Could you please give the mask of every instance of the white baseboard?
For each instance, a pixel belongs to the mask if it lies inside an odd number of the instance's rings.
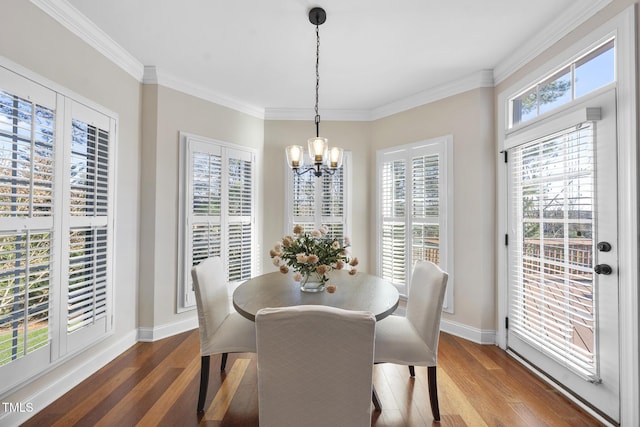
[[[459,323],[444,319],[442,319],[440,327],[441,331],[449,333],[479,344],[496,344],[496,330],[483,330],[475,328]]]
[[[142,327],[129,333],[98,354],[87,358],[68,372],[53,380],[26,399],[20,399],[25,405],[21,408],[29,410],[9,412],[0,411],[0,426],[18,426],[36,414],[38,410],[44,408],[50,404],[114,359],[136,343],[140,341],[147,342],[152,342],[194,329],[198,327],[198,320],[196,316],[192,318],[152,328],[146,328]],[[30,408],[36,408],[35,412]]]
[[[134,330],[121,338],[103,351],[88,358],[80,361],[80,357],[76,357],[79,360],[76,366],[68,372],[41,387],[34,393],[22,401],[26,405],[28,402],[30,408],[41,409],[49,405],[124,352],[136,343],[136,331]],[[24,412],[17,411],[13,412],[5,412],[3,416],[0,416],[0,425],[5,426],[18,426],[34,416],[36,412],[22,411]]]
[[[141,327],[138,330],[138,341],[145,342],[152,342],[178,334],[184,332],[198,328],[198,319],[194,314],[194,317],[189,319],[184,320],[151,328]]]

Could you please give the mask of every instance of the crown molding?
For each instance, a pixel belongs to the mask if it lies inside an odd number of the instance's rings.
[[[304,121],[309,120],[313,121],[315,116],[315,110],[312,108],[265,108],[265,120],[299,120]],[[345,109],[323,109],[320,111],[322,120],[329,121],[371,121],[371,110]]]
[[[492,70],[483,70],[455,81],[447,83],[385,105],[368,110],[351,110],[347,109],[323,110],[323,120],[348,121],[371,121],[379,119],[470,90],[482,87],[494,87],[537,56],[610,3],[613,0],[596,0],[590,4],[579,2],[568,8],[554,19],[547,27],[518,48]],[[66,0],[29,0],[35,5],[66,28],[136,79],[146,84],[159,84],[214,103],[266,120],[308,120],[316,114],[310,109],[296,109],[262,108],[232,97],[225,96],[195,84],[171,75],[152,66],[146,67],[106,34],[75,8]]]
[[[494,79],[492,70],[482,70],[464,77],[424,91],[397,101],[376,108],[371,111],[371,120],[376,120],[433,102],[465,92],[471,90],[484,87],[494,87]]]
[[[145,84],[156,84],[173,89],[178,91],[216,104],[225,107],[247,114],[260,119],[265,119],[265,111],[263,108],[250,104],[238,99],[222,95],[207,88],[177,77],[160,69],[155,66],[145,66],[143,76],[141,80]]]
[[[91,21],[65,0],[29,0],[35,5],[71,32],[84,41],[137,80],[140,81],[143,76],[143,64],[101,30]]]
[[[483,70],[462,78],[424,91],[419,93],[385,105],[369,110],[330,109],[321,111],[322,120],[341,121],[373,121],[436,101],[471,90],[483,87],[494,87],[493,70]],[[315,115],[314,109],[289,109],[267,108],[265,114],[265,120],[311,120]]]
[[[546,27],[539,31],[535,36],[531,37],[528,41],[521,45],[494,68],[494,75],[495,85],[500,83],[546,50],[610,3],[613,0],[597,0],[586,4],[588,2],[576,2],[571,6],[566,9],[559,15]]]

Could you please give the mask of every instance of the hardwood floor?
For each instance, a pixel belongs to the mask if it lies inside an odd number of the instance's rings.
[[[226,374],[219,371],[220,356],[213,356],[205,414],[200,416],[196,412],[198,393],[200,363],[198,334],[195,330],[153,343],[139,343],[30,419],[24,426],[258,426],[258,412],[256,359],[254,354],[229,354]],[[598,422],[552,388],[531,374],[496,346],[483,346],[443,333],[440,340],[438,375],[438,385],[442,427],[457,426],[598,426]],[[382,412],[372,412],[372,426],[426,426],[432,424],[425,368],[416,367],[416,379],[410,379],[407,367],[383,363],[374,367],[374,383],[383,407]]]

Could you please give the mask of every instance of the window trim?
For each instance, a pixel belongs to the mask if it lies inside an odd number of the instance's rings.
[[[635,424],[640,418],[640,408],[633,404],[638,398],[640,391],[637,381],[639,368],[638,309],[638,291],[637,286],[640,267],[638,256],[640,252],[636,237],[638,233],[638,191],[637,102],[638,95],[636,58],[637,52],[636,5],[630,5],[613,17],[528,74],[513,85],[498,94],[496,107],[498,112],[496,120],[498,144],[496,155],[502,160],[506,137],[510,132],[508,128],[509,110],[506,103],[523,87],[558,67],[569,58],[577,57],[608,37],[615,36],[617,45],[616,58],[616,81],[609,86],[617,88],[618,173],[620,213],[619,224],[621,229],[619,233],[620,303],[620,370],[627,373],[620,378],[621,413],[620,424]],[[497,248],[497,325],[496,342],[499,347],[506,349],[506,330],[504,320],[507,316],[507,247],[501,244]],[[507,213],[506,163],[501,160],[497,162],[497,213],[496,242],[502,242],[507,231],[506,223]],[[576,403],[598,418],[597,414],[574,399]]]
[[[179,170],[179,186],[180,190],[178,216],[179,229],[178,234],[178,274],[176,308],[177,313],[196,310],[195,299],[192,288],[191,267],[190,262],[192,257],[187,246],[189,241],[188,216],[188,210],[191,199],[189,191],[192,181],[190,160],[193,145],[206,145],[220,152],[222,157],[222,178],[223,182],[228,176],[227,169],[228,163],[223,163],[229,157],[225,154],[235,152],[250,159],[252,167],[251,198],[251,252],[252,256],[251,275],[255,275],[258,270],[258,247],[257,210],[258,206],[257,197],[257,169],[257,150],[252,148],[180,131],[179,136],[180,147]],[[220,218],[221,236],[221,255],[224,262],[225,274],[228,275],[229,261],[223,250],[228,250],[228,235],[226,227],[228,226],[228,213],[221,212]],[[228,195],[227,186],[223,186],[221,195],[222,199]],[[224,200],[222,205],[226,206]]]
[[[547,118],[571,106],[582,98],[614,86],[619,79],[621,70],[617,63],[618,51],[621,47],[618,42],[617,31],[610,31],[603,32],[596,31],[584,39],[532,72],[508,89],[499,94],[498,110],[499,122],[498,130],[507,134],[518,131]],[[616,63],[614,63],[614,81],[578,98],[573,96],[575,89],[572,85],[572,100],[548,111],[542,113],[526,121],[513,124],[513,100],[529,90],[535,89],[538,84],[542,83],[560,71],[568,67],[572,69],[574,64],[594,51],[612,41],[614,41]],[[589,41],[585,41],[588,37]]]
[[[117,231],[116,219],[117,203],[116,193],[118,144],[118,114],[63,86],[49,80],[28,69],[0,56],[0,73],[3,83],[3,90],[15,95],[54,109],[56,117],[54,135],[56,148],[53,154],[55,165],[53,173],[54,186],[52,215],[53,219],[52,231],[55,235],[50,264],[52,270],[49,301],[50,307],[49,323],[49,344],[0,368],[11,367],[0,392],[6,392],[27,383],[42,374],[114,334],[116,312],[114,303],[116,260],[114,254]],[[109,131],[108,183],[108,205],[105,225],[108,229],[107,246],[106,294],[103,328],[102,333],[85,333],[95,328],[82,328],[70,335],[67,330],[67,312],[66,301],[68,290],[68,271],[64,269],[63,262],[69,255],[68,217],[68,200],[71,187],[68,181],[69,152],[71,141],[67,140],[67,129],[75,117],[72,108],[89,112],[89,121],[99,120],[104,129]]]
[[[425,147],[436,146],[442,151],[444,169],[441,196],[441,198],[445,202],[440,204],[441,209],[440,222],[444,229],[440,236],[443,236],[440,247],[441,260],[440,265],[449,275],[443,310],[448,313],[454,313],[454,260],[453,256],[454,246],[454,206],[453,153],[453,135],[446,135],[412,143],[376,150],[376,196],[375,200],[376,218],[375,228],[376,236],[376,274],[381,277],[382,253],[382,194],[381,181],[382,165],[386,155],[388,159],[406,159],[409,166],[413,151]],[[406,298],[409,292],[410,280],[413,268],[408,258],[405,273],[405,289],[398,288],[402,295]],[[405,215],[406,230],[408,230],[410,210],[406,208]],[[407,245],[411,244],[407,239]]]

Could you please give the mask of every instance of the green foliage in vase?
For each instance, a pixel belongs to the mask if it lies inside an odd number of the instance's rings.
[[[296,225],[293,230],[293,235],[284,236],[282,240],[276,243],[270,254],[274,264],[283,274],[287,274],[290,270],[294,271],[293,279],[299,282],[311,275],[316,274],[323,285],[328,280],[327,273],[332,270],[349,268],[349,274],[357,274],[355,267],[358,263],[357,257],[349,258],[346,250],[350,245],[349,238],[339,239],[328,236],[326,226],[310,232],[305,232],[301,225]]]

